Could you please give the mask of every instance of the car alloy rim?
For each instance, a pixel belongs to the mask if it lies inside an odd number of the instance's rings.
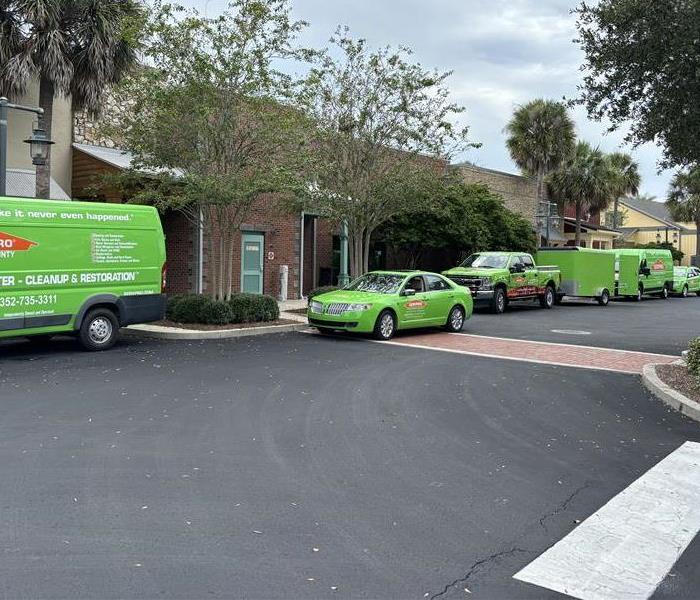
[[[452,327],[457,330],[462,328],[463,320],[463,316],[461,310],[457,309],[452,311],[451,323]]]
[[[548,288],[547,294],[546,297],[546,302],[548,306],[552,306],[554,301],[553,292],[552,294],[551,288]]]
[[[386,338],[390,337],[393,332],[394,324],[392,316],[386,313],[382,318],[380,326],[380,330],[382,335],[382,337]]]
[[[497,298],[497,304],[500,311],[504,308],[505,300],[504,296],[502,292],[499,292]]]
[[[109,340],[112,334],[113,328],[112,324],[109,319],[102,317],[98,317],[90,323],[88,334],[91,341],[96,344],[102,344]]]

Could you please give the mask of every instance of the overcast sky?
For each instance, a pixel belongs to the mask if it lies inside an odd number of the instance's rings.
[[[349,25],[353,36],[366,38],[373,46],[405,44],[415,50],[415,59],[425,66],[454,71],[448,82],[455,101],[467,108],[462,118],[470,128],[472,140],[483,143],[483,147],[460,158],[488,168],[517,172],[506,150],[503,129],[516,106],[536,97],[559,99],[575,97],[580,77],[581,52],[572,41],[576,34],[574,17],[569,12],[578,2],[573,0],[292,0],[295,16],[311,23],[302,42],[315,47],[323,47],[338,24]],[[657,173],[658,148],[650,145],[635,150],[621,145],[623,133],[604,135],[606,129],[602,124],[590,122],[582,109],[574,110],[579,137],[607,151],[621,149],[632,153],[640,165],[642,176],[642,192],[662,198],[666,195],[671,172]],[[228,0],[180,0],[213,17],[225,8]]]

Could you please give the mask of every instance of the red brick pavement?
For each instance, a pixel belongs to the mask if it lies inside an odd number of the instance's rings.
[[[641,374],[643,366],[650,363],[672,363],[681,357],[674,356],[565,344],[529,341],[462,334],[436,333],[432,334],[404,335],[388,343],[397,345],[473,355],[531,362],[637,374]]]

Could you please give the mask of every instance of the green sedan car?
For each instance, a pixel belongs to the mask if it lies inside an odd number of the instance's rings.
[[[461,331],[464,321],[472,315],[473,305],[470,291],[437,274],[418,271],[409,272],[395,271],[375,271],[363,275],[342,289],[315,296],[308,304],[308,322],[324,333],[340,330],[363,333],[371,333],[379,340],[390,340],[397,330],[425,327],[440,326],[451,332]]]
[[[673,293],[686,297],[691,293],[695,293],[700,297],[700,268],[696,267],[689,267],[680,266],[674,267],[673,284]]]

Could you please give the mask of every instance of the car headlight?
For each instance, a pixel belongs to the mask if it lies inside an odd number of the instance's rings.
[[[317,301],[312,300],[309,304],[309,308],[311,312],[319,314],[323,312],[323,304]]]
[[[368,310],[372,307],[372,304],[350,304],[347,309],[348,312],[360,312]]]

